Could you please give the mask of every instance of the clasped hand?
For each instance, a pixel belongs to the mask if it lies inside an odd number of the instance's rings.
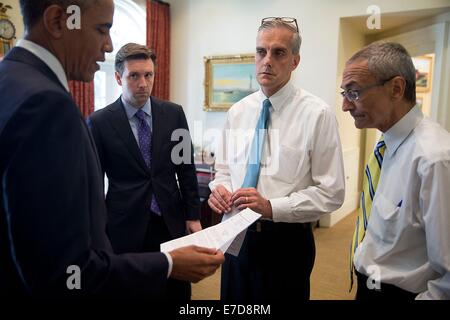
[[[239,211],[248,208],[260,214],[265,218],[272,218],[272,208],[269,200],[265,199],[255,188],[241,188],[232,193],[226,189],[223,185],[218,185],[209,196],[208,203],[212,210],[219,214],[229,213],[234,205]]]

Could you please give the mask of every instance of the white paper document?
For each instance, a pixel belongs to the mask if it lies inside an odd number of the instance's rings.
[[[218,224],[195,233],[163,243],[161,245],[161,252],[168,252],[178,248],[191,245],[195,245],[203,247],[219,249],[224,252],[232,248],[232,254],[237,252],[239,252],[241,241],[238,248],[232,245],[236,237],[242,233],[245,235],[244,231],[253,223],[262,216],[248,208],[234,215]]]
[[[241,248],[246,235],[247,229],[245,229],[241,232],[233,239],[221,248],[222,253],[223,252],[227,252],[227,253],[237,257],[239,255],[240,249]],[[226,221],[240,212],[235,206],[233,206],[231,212],[228,213],[223,215],[221,221],[224,222]]]
[[[232,242],[228,244],[227,248],[222,252],[226,252],[232,255],[237,257],[238,256],[247,231],[247,229],[245,229],[245,230],[241,232],[234,238]]]

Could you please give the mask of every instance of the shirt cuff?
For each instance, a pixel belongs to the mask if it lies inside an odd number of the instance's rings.
[[[163,252],[167,258],[168,262],[168,271],[167,278],[169,278],[171,274],[173,266],[173,260],[170,254],[165,252]]]
[[[292,212],[292,210],[291,206],[289,202],[289,197],[283,197],[281,198],[269,199],[272,209],[272,220],[275,222],[286,222],[286,215],[290,215],[288,214]]]

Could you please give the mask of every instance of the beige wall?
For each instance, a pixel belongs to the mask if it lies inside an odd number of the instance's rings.
[[[338,60],[338,70],[341,71],[344,69],[345,63],[351,56],[355,52],[365,45],[365,36],[353,28],[349,21],[341,20],[339,33]],[[338,71],[336,79],[336,105],[339,106],[336,110],[336,114],[340,127],[340,133],[343,147],[346,148],[355,147],[359,147],[361,142],[361,132],[355,128],[353,118],[348,113],[344,113],[340,107],[342,104],[342,98],[340,94],[340,84],[342,80],[342,73]]]

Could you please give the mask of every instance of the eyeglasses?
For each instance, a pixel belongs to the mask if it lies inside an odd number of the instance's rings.
[[[298,25],[296,19],[291,17],[266,17],[261,20],[261,25],[262,25],[267,22],[276,21],[281,21],[281,22],[293,25],[295,25],[298,34],[299,30]]]
[[[393,76],[393,77],[371,85],[358,89],[348,89],[341,92],[339,93],[341,94],[343,98],[345,98],[350,102],[358,101],[360,98],[363,92],[367,91],[369,89],[380,86],[385,86],[383,85],[397,76]]]

